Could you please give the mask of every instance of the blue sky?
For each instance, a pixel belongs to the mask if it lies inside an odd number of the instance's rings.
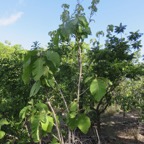
[[[60,23],[60,15],[62,11],[61,5],[64,3],[70,4],[70,10],[73,11],[77,0],[1,0],[0,9],[0,41],[3,42],[6,40],[10,41],[12,44],[21,44],[24,48],[29,49],[34,41],[39,41],[41,44],[41,46],[46,46],[49,39],[48,32],[57,28]],[[108,24],[118,25],[122,22],[125,25],[127,25],[127,32],[132,31],[140,30],[140,32],[144,33],[144,0],[100,0],[100,3],[98,5],[98,11],[94,17],[95,23],[91,24],[93,35],[94,38],[96,32],[100,30],[105,30]],[[86,9],[90,4],[91,0],[80,0]],[[142,54],[144,54],[144,46],[142,49]],[[142,44],[144,45],[144,40],[142,40]],[[87,9],[85,13],[88,13]],[[144,39],[144,36],[141,38]]]

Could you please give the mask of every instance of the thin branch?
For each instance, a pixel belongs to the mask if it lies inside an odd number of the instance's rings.
[[[84,91],[79,95],[83,95],[89,88],[89,87]]]
[[[61,96],[65,105],[67,112],[69,112],[68,106],[63,94],[61,89],[60,89],[59,85],[55,79],[55,82],[57,86]]]
[[[95,125],[94,127],[98,140],[98,144],[102,144],[101,143],[98,131]]]
[[[56,116],[56,114],[50,102],[50,100],[49,102],[47,98],[47,103],[51,110],[53,114],[55,120],[57,133],[58,133],[58,137],[60,142],[60,144],[64,144],[63,138],[60,132],[59,126]]]
[[[79,73],[78,86],[77,95],[78,109],[79,107],[79,103],[81,90],[81,86],[82,74],[82,55],[81,57],[82,52],[80,44],[78,40],[77,39],[78,43],[78,63],[79,69]]]

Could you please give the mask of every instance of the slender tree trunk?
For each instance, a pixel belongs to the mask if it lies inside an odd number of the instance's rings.
[[[77,40],[78,50],[78,65],[79,73],[78,84],[77,97],[78,109],[79,109],[80,95],[81,91],[81,87],[82,73],[82,58],[81,53],[82,55],[81,45],[79,41],[80,40]]]

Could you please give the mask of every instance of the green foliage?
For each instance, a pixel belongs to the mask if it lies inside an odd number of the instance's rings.
[[[70,118],[75,118],[76,114],[77,116],[78,110],[78,106],[77,102],[73,101],[75,102],[71,102],[70,107]]]
[[[101,78],[97,79],[99,78],[95,79],[94,79],[91,84],[90,87],[90,91],[92,95],[97,102],[99,102],[104,95],[106,94],[106,90],[108,85],[108,80],[106,79],[101,79],[103,78],[99,79]]]
[[[96,38],[91,45],[84,42],[91,33],[90,24],[92,17],[97,10],[97,5],[100,0],[92,0],[89,7],[90,13],[89,21],[87,18],[82,5],[78,2],[72,15],[70,15],[69,9],[69,5],[63,4],[63,12],[61,16],[62,23],[59,25],[58,29],[49,33],[51,39],[46,50],[42,48],[41,49],[39,41],[34,42],[31,50],[23,51],[20,45],[11,46],[0,43],[0,56],[2,57],[0,60],[0,74],[1,78],[0,87],[0,118],[2,118],[0,129],[0,139],[2,139],[1,143],[6,143],[8,139],[10,143],[47,143],[55,144],[68,142],[73,143],[77,135],[75,135],[74,131],[79,131],[86,134],[96,121],[99,129],[101,115],[113,101],[121,105],[123,110],[129,110],[132,105],[143,111],[143,91],[138,88],[143,88],[143,77],[140,77],[144,74],[143,67],[143,63],[138,63],[138,55],[141,47],[142,47],[140,39],[142,35],[139,31],[134,32],[130,32],[128,36],[123,36],[126,26],[121,24],[118,26],[108,25],[106,36],[102,30],[96,33]],[[100,45],[100,36],[105,36],[106,40],[104,46]],[[8,124],[5,118],[9,121],[9,125],[5,126],[5,130],[3,131],[3,124]],[[136,78],[142,78],[137,86]],[[121,80],[126,79],[124,84]],[[136,79],[134,81],[128,82],[133,79]],[[138,98],[139,102],[135,102]],[[127,85],[131,86],[128,89]],[[48,142],[44,141],[48,139]]]
[[[69,117],[68,120],[68,125],[71,130],[73,130],[77,128],[79,128],[79,130],[85,134],[87,133],[91,125],[91,122],[89,117],[84,114],[78,114],[77,116],[73,117]]]
[[[136,109],[134,110],[139,110],[140,112],[140,118],[143,112],[143,108],[142,110],[144,100],[143,95],[144,91],[143,90],[143,76],[142,76],[140,77],[139,78],[135,80],[136,79],[127,79],[123,80],[119,86],[117,88],[115,93],[115,97],[114,98],[117,104],[120,105],[122,110],[123,110],[123,113],[125,116],[126,112]],[[119,96],[116,96],[117,95]]]
[[[1,130],[1,127],[4,125],[8,125],[9,124],[7,120],[5,119],[1,119],[0,122],[0,139],[1,139],[5,136],[5,132]]]
[[[58,53],[53,51],[47,51],[45,55],[46,55],[47,60],[51,61],[54,65],[55,67],[59,67],[60,63],[60,57]]]
[[[22,121],[24,120],[24,119],[30,123],[31,131],[31,135],[33,139],[34,142],[39,142],[41,138],[41,136],[44,136],[40,134],[43,132],[41,131],[48,133],[50,133],[52,130],[54,123],[53,116],[52,118],[51,113],[48,109],[48,108],[46,104],[40,102],[35,104],[34,106],[33,103],[33,102],[31,103],[27,106],[23,108],[20,112],[19,116]]]
[[[38,58],[34,63],[33,65],[33,69],[32,73],[35,81],[38,81],[41,77],[43,75],[44,69],[44,65],[45,63],[43,59],[42,58]]]
[[[89,117],[84,114],[80,114],[82,115],[79,115],[78,120],[78,127],[85,135],[87,133],[91,125],[91,122]]]
[[[30,97],[36,95],[38,92],[40,88],[40,81],[36,81],[33,85],[30,92]]]

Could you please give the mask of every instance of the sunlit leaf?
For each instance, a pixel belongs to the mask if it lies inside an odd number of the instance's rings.
[[[47,119],[49,122],[49,126],[48,124],[47,132],[49,132],[49,134],[52,130],[54,123],[54,121],[52,117],[48,116],[47,115]]]
[[[39,142],[40,140],[39,126],[39,116],[32,116],[31,119],[31,131],[32,137],[34,141],[35,142]]]
[[[80,114],[82,115],[79,115],[78,120],[78,127],[85,135],[87,133],[91,125],[91,122],[89,117],[84,114]]]
[[[90,87],[90,91],[92,95],[93,95],[95,100],[98,101],[105,95],[107,87],[108,82],[107,79],[102,79],[98,78],[100,79],[94,79],[91,84]]]
[[[71,102],[70,109],[70,118],[74,118],[77,114],[77,111],[78,107],[77,102],[73,101],[75,102]]]
[[[0,139],[1,139],[5,136],[5,132],[0,130]]]
[[[44,131],[48,132],[47,131],[49,123],[48,119],[47,118],[45,122],[41,122],[41,126],[43,130]]]
[[[45,131],[50,133],[52,130],[54,123],[53,118],[49,116],[46,116],[46,121],[45,122],[41,122],[42,129]]]

